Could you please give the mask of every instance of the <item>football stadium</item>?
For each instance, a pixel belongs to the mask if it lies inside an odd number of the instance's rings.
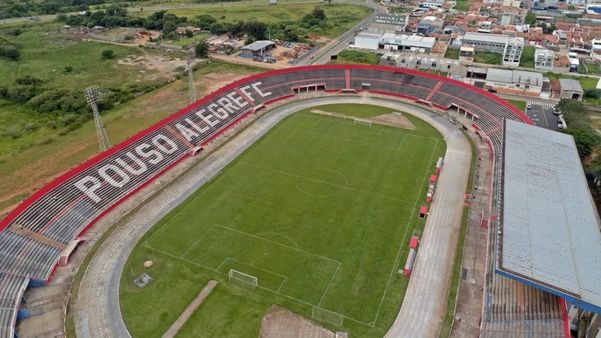
[[[537,128],[521,110],[487,91],[435,74],[391,67],[348,64],[294,67],[251,75],[231,83],[156,124],[67,171],[23,201],[0,222],[0,337],[15,337],[19,320],[33,314],[24,311],[27,290],[53,285],[58,267],[67,266],[87,233],[94,232],[101,238],[82,266],[84,272],[71,296],[75,334],[84,337],[208,336],[433,337],[439,335],[444,318],[461,228],[474,189],[487,190],[491,196],[481,222],[488,230],[485,284],[480,326],[472,328],[481,337],[570,337],[569,306],[595,312],[601,312],[601,236],[599,219],[571,136]],[[472,186],[472,176],[488,172],[488,187]]]

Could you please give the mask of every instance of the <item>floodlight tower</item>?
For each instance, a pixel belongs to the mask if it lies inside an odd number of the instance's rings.
[[[93,86],[85,89],[84,91],[86,98],[86,100],[92,109],[93,114],[95,123],[96,130],[98,138],[100,151],[104,151],[111,147],[107,133],[101,118],[98,110],[97,103],[101,97],[100,88],[97,86]]]
[[[188,51],[187,60],[187,68],[189,85],[189,89],[190,103],[194,103],[197,99],[196,98],[196,92],[194,82],[193,71],[193,67],[192,65],[195,59],[195,52],[193,48],[189,48],[191,49]]]

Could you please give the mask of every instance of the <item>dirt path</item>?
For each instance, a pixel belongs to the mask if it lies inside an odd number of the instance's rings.
[[[165,338],[174,338],[180,330],[213,290],[217,286],[218,282],[214,280],[210,280],[204,288],[200,292],[195,299],[194,299],[165,333],[162,337]]]

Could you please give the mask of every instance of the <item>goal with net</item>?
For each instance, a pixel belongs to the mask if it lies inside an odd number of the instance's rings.
[[[254,276],[247,274],[237,270],[231,269],[229,271],[229,282],[249,289],[254,290],[258,285],[258,278]]]
[[[344,317],[342,314],[331,311],[317,306],[313,306],[312,313],[312,318],[317,320],[331,324],[337,326],[342,326],[344,321]]]
[[[354,121],[354,125],[360,124],[361,125],[366,125],[371,127],[372,125],[372,121],[363,119],[359,119],[355,118]]]

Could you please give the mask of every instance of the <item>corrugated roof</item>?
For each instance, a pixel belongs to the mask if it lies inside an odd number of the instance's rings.
[[[490,34],[486,33],[466,32],[462,40],[468,40],[483,41],[501,43],[507,43],[509,37],[506,35]]]
[[[543,81],[543,77],[541,73],[516,70],[506,70],[504,69],[488,68],[486,80],[489,81],[512,83],[528,84],[533,85],[542,85]]]
[[[592,310],[601,311],[601,227],[595,204],[591,196],[573,138],[569,135],[513,121],[507,119],[505,135],[503,203],[501,222],[498,235],[497,269],[523,281],[534,283],[538,287],[557,294]]]
[[[256,41],[242,48],[242,49],[247,50],[258,51],[267,47],[275,44],[275,42],[267,40],[258,40],[260,41]]]
[[[562,90],[572,91],[579,92],[583,92],[583,89],[579,81],[578,81],[574,79],[564,79],[560,78],[559,80],[560,86]]]

